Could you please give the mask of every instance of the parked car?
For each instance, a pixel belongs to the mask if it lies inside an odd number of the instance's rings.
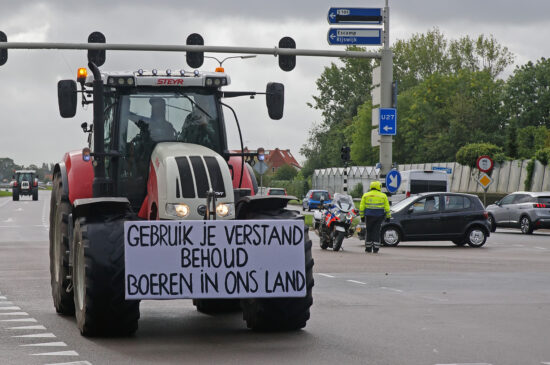
[[[287,194],[285,189],[283,188],[268,188],[267,193],[267,195],[281,195],[286,196]]]
[[[497,227],[503,227],[520,228],[522,233],[527,234],[531,234],[534,230],[542,228],[550,228],[550,192],[516,192],[506,196],[493,204],[487,207],[491,232],[495,231]]]
[[[331,197],[330,193],[326,190],[310,190],[303,199],[302,206],[304,212],[306,210],[311,211],[311,209],[316,209],[320,207],[321,200],[326,204],[331,204]]]
[[[381,230],[381,236],[382,244],[388,246],[396,246],[402,241],[442,241],[449,240],[459,246],[468,245],[472,247],[480,247],[484,245],[490,234],[490,226],[488,220],[488,215],[478,197],[474,195],[445,192],[435,192],[433,193],[422,193],[405,199],[391,207],[392,217],[388,222],[383,223]]]

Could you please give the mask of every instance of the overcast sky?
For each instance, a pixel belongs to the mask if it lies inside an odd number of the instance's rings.
[[[227,1],[143,0],[121,1],[114,0],[72,1],[0,0],[0,29],[6,33],[9,41],[86,42],[89,33],[98,30],[106,34],[107,42],[131,43],[184,44],[188,33],[201,33],[207,45],[274,47],[282,36],[292,36],[298,48],[315,49],[344,49],[338,46],[329,46],[325,38],[328,30],[327,13],[330,6],[383,7],[383,0],[338,2],[333,0],[280,1]],[[86,51],[44,51],[10,50],[7,64],[0,68],[0,157],[11,157],[19,164],[54,162],[61,159],[64,152],[83,148],[87,138],[80,128],[82,121],[91,122],[91,109],[86,111],[79,107],[75,119],[62,119],[58,113],[56,84],[59,79],[76,78],[76,68],[86,66]],[[390,42],[437,27],[450,39],[466,35],[493,34],[499,42],[515,54],[515,65],[550,56],[550,1],[542,0],[513,1],[509,0],[390,0],[391,17]],[[306,105],[316,93],[315,82],[327,65],[338,60],[327,58],[298,57],[296,69],[288,73],[280,70],[274,56],[259,56],[253,59],[228,61],[223,65],[233,81],[227,90],[264,90],[267,82],[276,81],[285,83],[285,115],[281,121],[269,120],[263,96],[253,100],[242,98],[227,100],[238,112],[245,144],[250,148],[258,147],[290,149],[302,163],[303,157],[298,155],[300,147],[306,142],[309,129],[320,120],[320,114]],[[189,69],[182,54],[108,51],[104,70],[171,69]],[[227,115],[230,148],[238,148],[238,142],[234,120]],[[217,66],[214,61],[206,59],[202,69],[212,70]]]

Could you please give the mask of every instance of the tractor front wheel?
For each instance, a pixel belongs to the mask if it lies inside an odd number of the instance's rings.
[[[297,330],[305,327],[306,323],[310,316],[310,308],[313,302],[312,295],[312,289],[314,284],[313,273],[312,242],[308,235],[308,231],[304,224],[305,244],[306,297],[290,298],[254,298],[241,300],[241,306],[243,310],[243,318],[246,322],[248,328],[258,331],[282,331]],[[277,209],[279,210],[252,212],[244,219],[265,219],[269,220],[284,219],[303,219],[297,211],[292,211],[284,209]]]
[[[101,219],[87,220],[87,218],[80,218],[76,221],[74,230],[73,277],[75,310],[78,328],[83,336],[98,336],[129,335],[137,331],[140,314],[139,309],[139,300],[125,300],[125,291],[124,274],[125,270],[124,259],[124,222],[123,218],[109,217],[109,219]]]

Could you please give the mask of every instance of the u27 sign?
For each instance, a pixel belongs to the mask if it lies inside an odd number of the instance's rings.
[[[305,254],[304,248],[305,236],[303,220],[287,220],[189,221],[175,220],[173,221],[128,221],[124,223],[125,267],[125,299],[230,298],[271,297],[304,297],[306,293]]]

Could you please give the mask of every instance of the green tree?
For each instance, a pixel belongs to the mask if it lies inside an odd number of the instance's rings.
[[[530,61],[526,64],[516,68],[513,74],[507,81],[504,91],[504,105],[507,113],[507,117],[511,123],[516,123],[518,129],[529,126],[544,126],[550,129],[550,59],[541,58],[534,64]]]
[[[297,176],[298,172],[295,168],[289,165],[282,165],[282,166],[278,168],[273,177],[273,180],[291,180],[295,178]]]
[[[543,126],[533,127],[535,126],[527,126],[529,127],[522,128],[517,131],[518,157],[523,159],[532,158],[536,151],[545,147],[550,130]]]

